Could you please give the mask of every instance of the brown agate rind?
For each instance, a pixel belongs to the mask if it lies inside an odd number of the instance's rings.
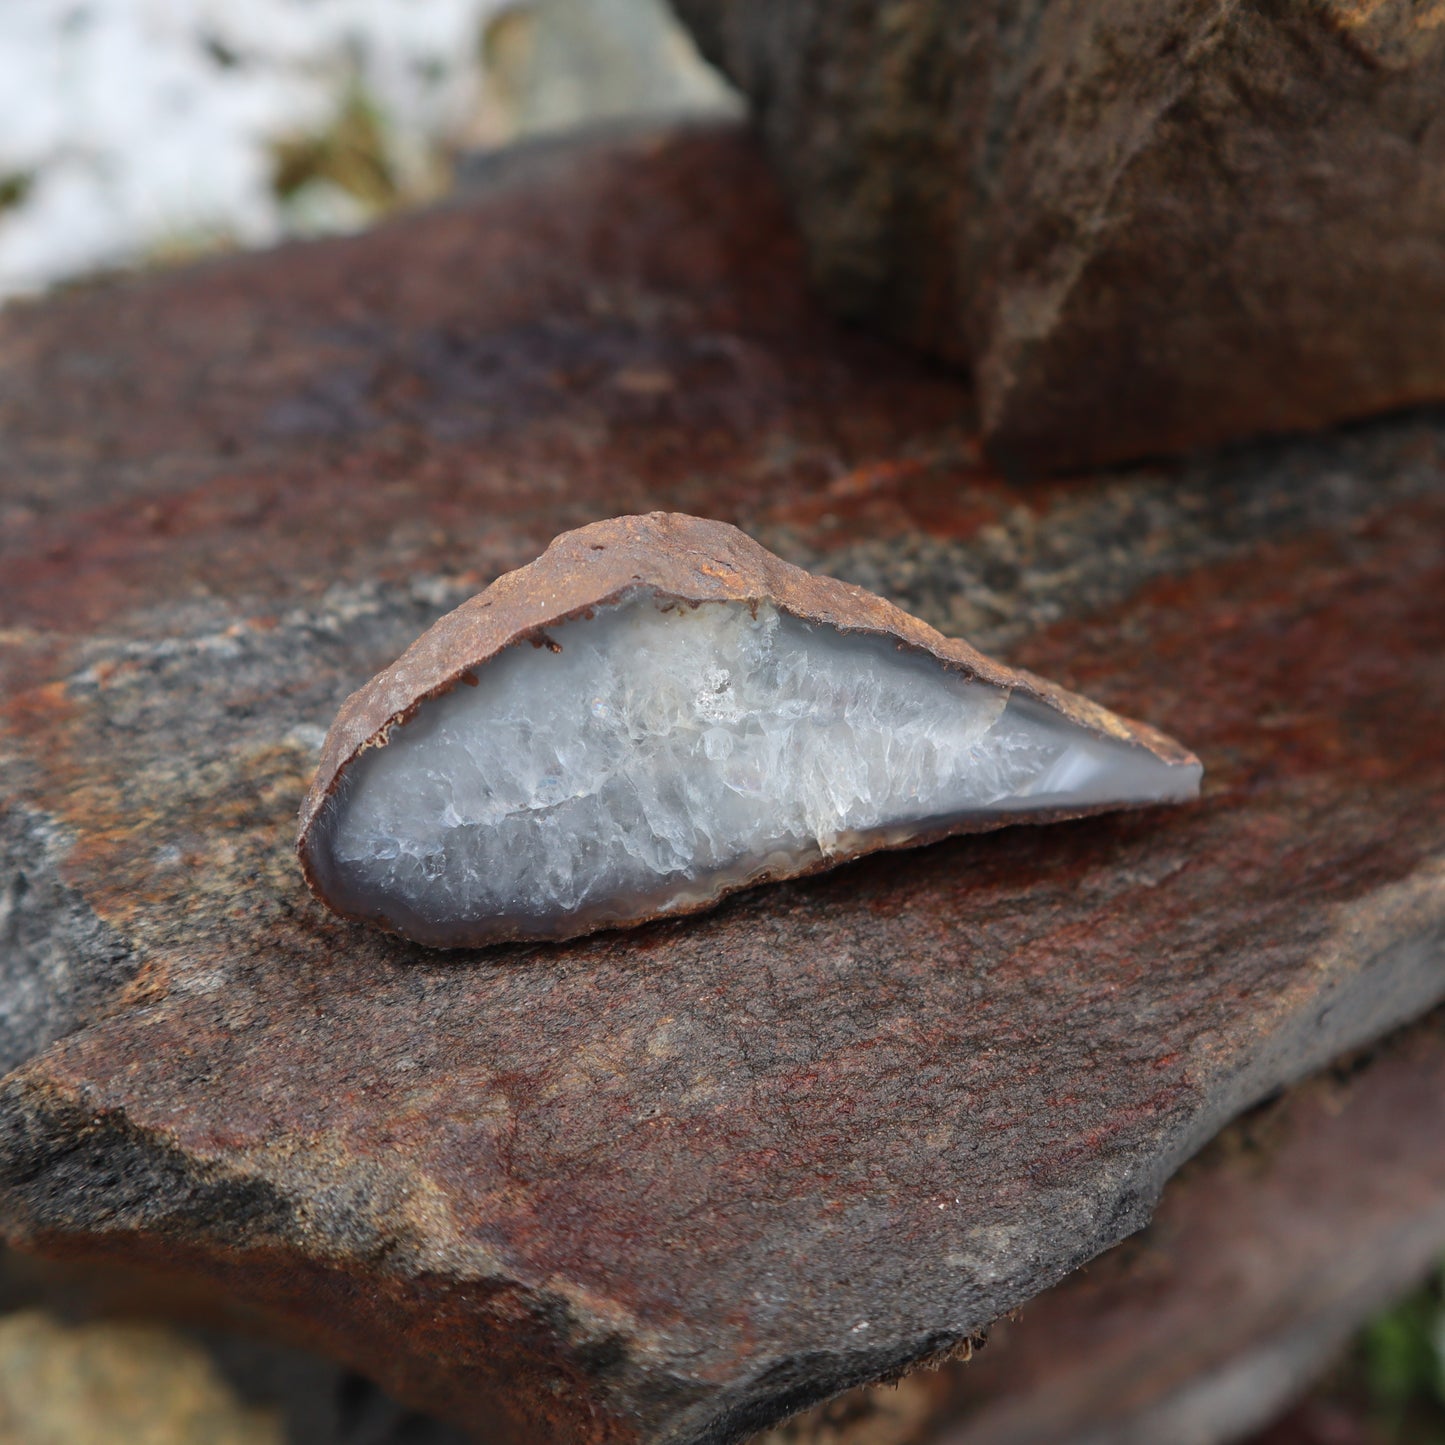
[[[1153,727],[1129,720],[1028,672],[1009,668],[855,585],[789,565],[732,525],[684,514],[658,512],[608,519],[562,534],[535,561],[500,578],[434,624],[401,657],[346,700],[326,736],[318,769],[300,812],[297,850],[305,880],[319,899],[342,916],[360,918],[328,898],[314,854],[317,825],[350,765],[364,750],[385,745],[393,728],[408,721],[424,703],[476,679],[480,669],[506,649],[526,642],[537,647],[555,646],[549,631],[644,590],[664,602],[766,604],[805,623],[892,640],[966,677],[1035,699],[1069,721],[1101,737],[1139,746],[1168,766],[1198,767],[1195,755]],[[974,817],[900,838],[896,829],[858,836],[854,846],[795,868],[755,875],[747,883],[722,886],[711,896],[665,911],[676,913],[704,910],[738,888],[810,873],[879,849],[921,845],[958,833],[990,830],[1019,821],[1053,821],[1138,805],[1112,803],[1021,814]],[[528,935],[489,933],[487,943]],[[594,924],[573,930],[576,934],[615,924]],[[388,929],[385,919],[365,918]]]

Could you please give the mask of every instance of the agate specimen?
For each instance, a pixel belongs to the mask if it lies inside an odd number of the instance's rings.
[[[319,771],[302,811],[298,850],[309,885],[334,910],[438,947],[471,946],[518,939],[557,939],[709,906],[738,887],[802,874],[874,850],[923,843],[950,834],[1193,798],[1202,767],[1179,744],[1035,677],[1008,669],[856,587],[789,566],[728,524],[663,513],[608,520],[558,537],[538,561],[504,577],[434,625],[398,661],[346,701],[327,738]]]

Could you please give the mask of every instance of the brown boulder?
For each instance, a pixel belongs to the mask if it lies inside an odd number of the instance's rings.
[[[749,93],[808,240],[816,276],[837,307],[974,370],[984,435],[998,460],[1027,468],[1070,468],[1264,433],[1309,428],[1445,395],[1445,30],[1436,11],[1406,1],[1319,0],[1079,4],[1003,3],[836,4],[831,0],[675,0],[710,55]]]

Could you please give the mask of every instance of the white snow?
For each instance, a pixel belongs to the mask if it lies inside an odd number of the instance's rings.
[[[0,298],[38,291],[62,279],[222,245],[256,246],[320,230],[353,229],[373,218],[366,206],[335,184],[316,179],[287,201],[274,194],[275,145],[325,133],[350,98],[361,94],[378,118],[389,166],[403,195],[425,198],[455,151],[628,108],[647,110],[707,95],[696,55],[674,59],[681,35],[657,0],[291,0],[4,0],[0,5],[0,184],[20,182],[21,200],[0,210]],[[500,79],[489,73],[485,37],[504,13],[521,17],[525,52]]]

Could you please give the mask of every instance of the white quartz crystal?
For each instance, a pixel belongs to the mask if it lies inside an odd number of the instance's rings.
[[[662,603],[649,593],[552,630],[560,651],[518,644],[481,669],[477,687],[460,686],[430,703],[348,767],[325,822],[327,891],[348,911],[384,919],[416,939],[444,944],[490,935],[560,936],[703,900],[765,873],[787,873],[869,842],[898,841],[965,817],[1184,798],[1197,791],[1198,767],[1168,766],[1142,747],[1099,737],[1030,699],[964,677],[889,640],[803,623],[768,606]]]

